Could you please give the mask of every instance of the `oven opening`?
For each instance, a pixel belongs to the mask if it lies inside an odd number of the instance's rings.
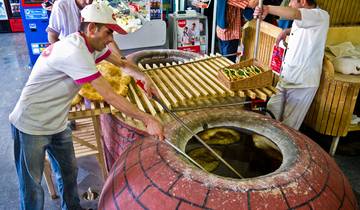
[[[268,174],[278,169],[282,162],[283,158],[279,148],[269,139],[259,134],[241,128],[233,127],[216,127],[201,131],[197,135],[223,158],[228,163],[245,178],[251,178]],[[224,164],[219,160],[193,136],[188,142],[185,149],[185,152],[209,172],[223,177],[240,178],[235,174]]]

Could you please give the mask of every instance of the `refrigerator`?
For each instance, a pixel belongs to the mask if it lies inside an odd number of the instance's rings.
[[[1,23],[0,30],[2,32],[24,32],[20,13],[20,0],[0,0],[0,25]]]
[[[10,25],[8,18],[8,9],[6,5],[5,0],[0,0],[0,32],[4,33],[11,32]]]
[[[206,54],[208,53],[208,27],[207,17],[198,13],[193,10],[187,10],[184,12],[171,14],[169,20],[169,40],[170,48],[174,49],[195,52],[195,53]]]
[[[8,12],[9,21],[12,33],[13,32],[23,32],[24,30],[20,13],[20,0],[4,0],[6,3],[9,9]]]

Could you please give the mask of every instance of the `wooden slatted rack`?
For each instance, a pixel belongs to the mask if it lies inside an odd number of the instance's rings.
[[[112,109],[113,109],[108,103],[104,102],[93,102],[85,103],[85,101],[81,101],[79,104],[72,106],[69,112],[68,116],[69,120],[85,118],[88,118],[92,116],[97,116],[101,114],[111,113]]]
[[[217,78],[217,73],[219,69],[233,64],[234,63],[218,54],[214,55],[204,55],[194,60],[192,59],[176,63],[164,63],[149,65],[138,64],[139,68],[143,70],[153,81],[163,103],[173,111],[192,108],[196,109],[215,105],[232,104],[245,101],[246,97],[253,99],[257,98],[265,100],[277,91],[271,86],[263,88],[251,89],[239,91],[232,91],[224,86]],[[156,102],[147,98],[143,90],[132,81],[129,85],[129,93],[127,99],[141,110],[155,116],[159,116],[165,113],[164,109]],[[71,108],[69,115],[69,119],[76,119],[89,117],[107,113],[117,113],[118,111],[113,107],[105,102],[90,102],[88,103],[83,102]],[[119,117],[128,118],[120,112]]]
[[[259,98],[265,100],[277,91],[272,86],[264,88],[252,89],[234,92],[224,86],[217,78],[217,73],[219,69],[233,64],[231,61],[217,54],[210,56],[205,55],[195,60],[189,60],[184,63],[171,63],[147,65],[137,64],[153,81],[160,94],[160,99],[166,106],[175,111],[183,108],[194,109],[201,107],[205,107],[209,106],[234,103],[244,101],[246,96],[252,99]],[[131,82],[130,87],[129,100],[138,106],[138,108],[153,115],[161,114],[165,112],[160,105],[146,97],[143,91],[135,84]]]

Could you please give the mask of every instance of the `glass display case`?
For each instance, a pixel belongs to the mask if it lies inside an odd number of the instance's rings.
[[[162,0],[110,0],[109,2],[110,6],[114,9],[116,16],[118,24],[125,30],[130,33],[136,31],[147,21],[159,19],[162,19]]]
[[[158,48],[164,48],[166,44],[166,23],[162,19],[162,0],[109,0],[109,4],[113,8],[116,15],[117,22],[122,28],[128,32],[128,35],[114,34],[114,39],[117,43],[119,47],[125,54],[130,53],[134,50],[147,49],[155,47]]]

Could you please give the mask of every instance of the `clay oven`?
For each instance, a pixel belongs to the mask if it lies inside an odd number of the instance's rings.
[[[328,210],[333,209],[358,209],[357,203],[349,182],[331,157],[310,139],[298,132],[264,116],[236,109],[211,109],[192,113],[182,118],[196,134],[206,129],[218,127],[227,127],[236,128],[247,133],[257,134],[265,137],[275,144],[282,156],[281,164],[268,173],[248,178],[241,179],[224,176],[202,171],[187,161],[166,144],[149,138],[144,138],[129,146],[115,163],[106,182],[100,199],[99,208],[108,210],[115,209],[318,209]],[[180,124],[175,122],[166,124],[166,135],[168,139],[184,151],[192,137]]]

